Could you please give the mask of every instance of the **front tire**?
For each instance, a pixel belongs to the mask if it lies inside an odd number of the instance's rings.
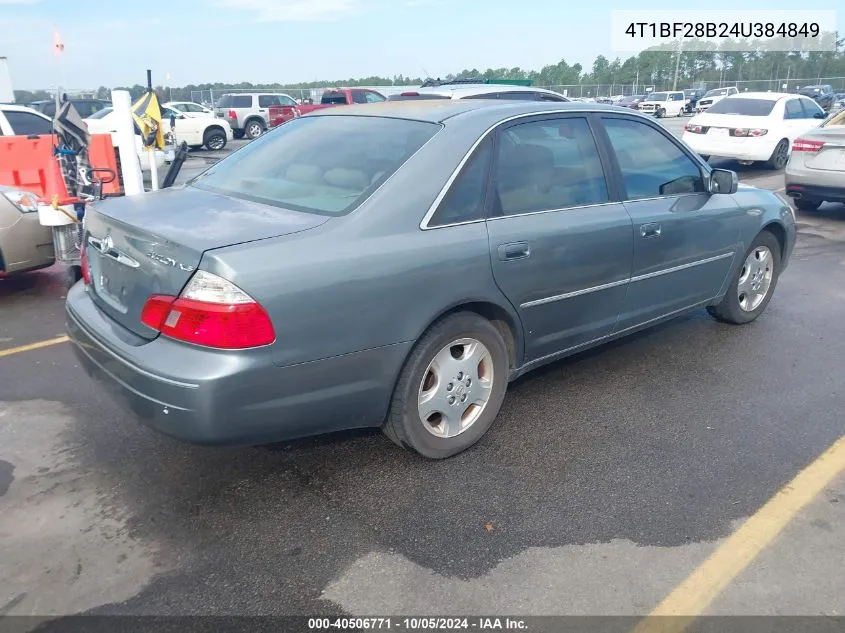
[[[780,272],[781,256],[781,247],[777,239],[771,232],[764,230],[755,239],[746,253],[743,263],[737,270],[725,296],[718,305],[707,307],[708,312],[717,320],[732,324],[744,324],[755,320],[766,308],[774,292]]]
[[[203,144],[209,151],[219,151],[225,148],[227,141],[226,134],[220,130],[208,130],[203,139]]]
[[[663,118],[665,115],[665,109],[661,108],[657,110],[656,117],[659,118]]]
[[[492,323],[473,312],[460,312],[448,316],[435,324],[418,342],[405,363],[396,386],[383,430],[388,437],[399,445],[430,459],[443,459],[462,452],[480,440],[492,425],[498,414],[507,389],[508,353],[503,337]]]

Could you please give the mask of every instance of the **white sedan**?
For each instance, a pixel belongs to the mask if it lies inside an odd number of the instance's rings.
[[[772,169],[782,169],[787,163],[793,141],[804,133],[819,126],[827,115],[812,99],[795,94],[763,92],[747,92],[728,97],[712,105],[706,112],[694,116],[684,127],[683,141],[706,160],[712,156],[736,159],[744,165],[759,161]]]
[[[163,104],[163,107],[172,109],[181,112],[190,118],[215,118],[214,109],[192,102],[171,101]]]
[[[222,150],[233,137],[232,129],[227,120],[216,118],[191,118],[177,111],[162,106],[162,130],[165,135],[172,133],[178,143],[185,142],[193,149],[198,149],[204,146],[211,150]],[[111,108],[106,108],[85,120],[90,132],[103,133],[114,132],[114,115]],[[173,117],[175,125],[171,127],[171,117]]]

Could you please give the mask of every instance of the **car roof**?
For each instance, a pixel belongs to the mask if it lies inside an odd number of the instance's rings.
[[[415,92],[421,95],[429,94],[457,96],[459,98],[466,98],[466,95],[507,92],[537,92],[562,96],[558,93],[538,87],[507,84],[484,83],[486,84],[462,84],[448,85],[420,88],[413,90],[407,92]]]
[[[15,104],[0,104],[0,110],[5,111],[14,112],[12,111],[22,112],[26,112],[35,114],[43,118],[47,118],[49,121],[49,117],[47,117],[42,113],[32,108]]]
[[[623,107],[603,104],[578,102],[556,102],[488,100],[460,99],[462,100],[423,100],[389,101],[370,104],[352,105],[341,108],[329,108],[315,111],[305,116],[367,116],[415,120],[436,123],[442,123],[454,117],[469,117],[488,122],[490,126],[506,118],[532,114],[551,113],[599,112],[620,113],[647,118]]]
[[[731,99],[753,99],[777,101],[786,98],[800,96],[791,93],[769,92],[742,92],[728,97]]]

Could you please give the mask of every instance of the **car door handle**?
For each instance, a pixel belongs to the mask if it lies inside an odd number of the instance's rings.
[[[661,225],[657,223],[649,223],[640,226],[640,233],[643,238],[655,237],[659,237],[661,235],[662,229]]]
[[[505,261],[511,261],[526,258],[530,256],[530,249],[528,243],[524,242],[517,242],[513,243],[502,244],[498,246],[498,255],[500,260]]]

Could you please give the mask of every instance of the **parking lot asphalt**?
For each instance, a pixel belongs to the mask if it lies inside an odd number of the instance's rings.
[[[845,615],[845,478],[819,475],[815,460],[845,433],[842,363],[845,341],[845,206],[828,205],[816,214],[799,214],[801,232],[795,253],[765,314],[747,327],[718,324],[702,310],[646,332],[538,370],[512,384],[497,423],[480,445],[450,460],[432,463],[403,452],[375,432],[350,433],[261,448],[217,449],[189,446],[161,436],[140,425],[81,371],[63,337],[63,273],[58,267],[0,283],[0,614],[62,615],[81,612],[111,614],[495,614],[640,615],[692,605],[706,614]],[[734,165],[743,181],[774,190],[782,187],[782,174]],[[221,153],[200,152],[187,163],[196,171]],[[845,447],[828,455],[826,474],[843,459]],[[663,123],[678,134],[683,120]]]

